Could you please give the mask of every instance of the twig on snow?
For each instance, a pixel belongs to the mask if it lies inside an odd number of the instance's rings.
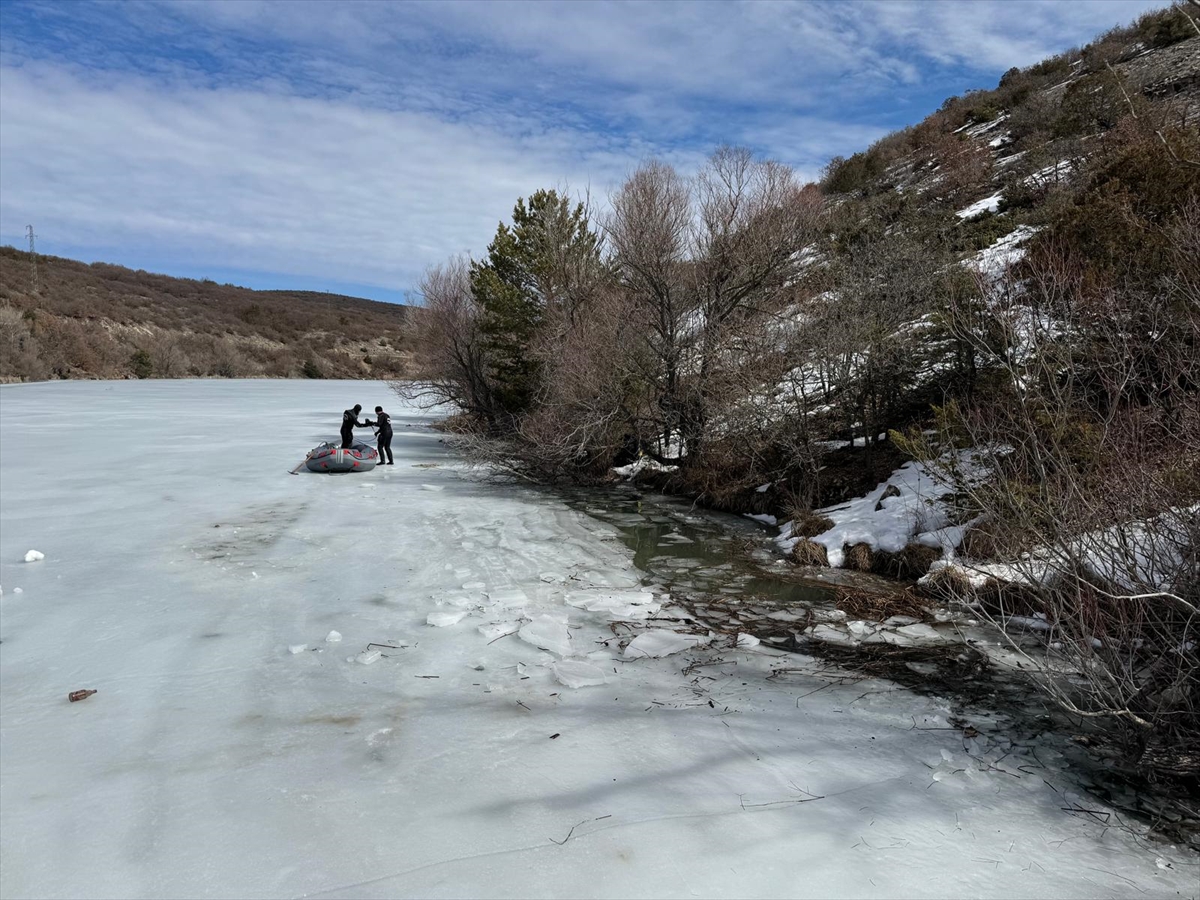
[[[604,816],[582,821],[573,826],[563,840],[559,841],[552,838],[547,838],[553,843],[560,846],[564,845],[570,839],[577,828],[590,822],[600,821],[611,817],[611,813]]]

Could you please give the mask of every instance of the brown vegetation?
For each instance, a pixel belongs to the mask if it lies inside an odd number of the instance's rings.
[[[259,291],[211,282],[180,279],[99,263],[90,265],[56,257],[38,256],[39,291],[32,291],[30,254],[6,246],[0,249],[0,380],[12,381],[60,378],[301,377],[390,378],[408,373],[408,307],[313,292]]]
[[[792,535],[804,538],[814,537],[828,530],[834,526],[833,521],[827,517],[809,510],[799,510],[790,517],[792,524]]]
[[[933,563],[942,557],[942,550],[914,543],[910,543],[899,552],[876,550],[872,556],[871,569],[875,573],[888,577],[906,580],[915,580],[927,574]]]
[[[843,547],[844,557],[844,567],[855,571],[868,572],[873,569],[874,554],[869,544],[862,542]]]
[[[928,612],[914,595],[903,589],[889,592],[843,589],[838,592],[836,607],[846,613],[850,619],[883,622],[894,616],[905,616],[919,621],[929,618]]]
[[[829,567],[827,551],[825,546],[806,539],[797,542],[793,547],[791,553],[792,560],[798,565],[804,566]]]

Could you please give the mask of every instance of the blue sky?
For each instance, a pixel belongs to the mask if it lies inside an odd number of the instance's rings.
[[[251,286],[339,291],[384,300],[401,300],[426,267],[459,252],[480,253],[517,198],[544,186],[589,194],[597,207],[639,162],[655,156],[689,172],[720,143],[744,145],[813,179],[830,156],[855,152],[891,130],[919,121],[951,94],[994,85],[1004,70],[1068,49],[1164,3],[1145,0],[883,0],[879,2],[548,2],[344,2],[231,0],[0,2],[0,242],[24,246],[24,225],[33,223],[41,252]]]

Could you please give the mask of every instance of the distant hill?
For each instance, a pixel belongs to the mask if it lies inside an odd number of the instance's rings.
[[[65,378],[287,377],[390,378],[407,375],[410,364],[406,341],[410,307],[333,294],[305,291],[261,291],[205,280],[182,279],[101,263],[89,263],[39,254],[37,259],[39,290],[34,294],[30,253],[0,246],[0,382]]]

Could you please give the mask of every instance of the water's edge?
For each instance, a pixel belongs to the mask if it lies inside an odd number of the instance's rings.
[[[771,539],[775,531],[748,518],[705,509],[685,499],[644,492],[626,484],[604,489],[569,488],[553,490],[553,495],[602,524],[601,528],[632,551],[634,565],[644,573],[643,584],[670,595],[674,614],[668,617],[670,626],[712,631],[731,637],[748,633],[770,647],[830,665],[830,679],[864,676],[888,680],[903,690],[946,698],[965,735],[986,731],[1031,754],[1047,744],[1067,759],[1082,788],[1163,838],[1200,849],[1200,818],[1194,814],[1196,798],[1179,797],[1179,785],[1152,784],[1122,763],[1118,751],[1097,724],[1073,718],[1049,702],[1023,671],[995,665],[993,657],[1001,636],[966,610],[945,610],[925,619],[943,640],[933,644],[829,641],[813,635],[813,626],[828,622],[843,626],[847,617],[837,606],[842,591],[903,594],[907,585],[871,575],[840,570],[799,570],[783,557]],[[787,665],[780,666],[780,677],[787,676]]]

